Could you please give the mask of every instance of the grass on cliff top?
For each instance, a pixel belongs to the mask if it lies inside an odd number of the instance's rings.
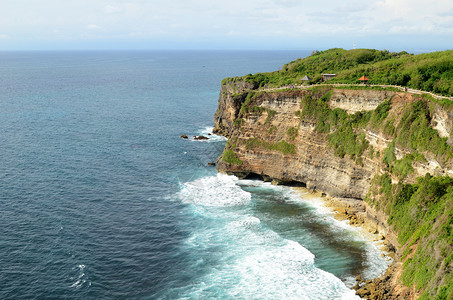
[[[428,174],[418,179],[416,184],[392,184],[389,174],[384,174],[373,179],[370,191],[365,200],[379,209],[384,210],[389,217],[388,222],[398,234],[398,239],[403,248],[403,262],[404,260],[402,279],[404,284],[409,287],[415,284],[416,289],[424,291],[420,299],[453,299],[453,178],[447,177],[434,177]]]
[[[369,78],[369,84],[381,84],[405,86],[412,88],[436,93],[447,96],[453,96],[453,50],[413,55],[404,51],[398,53],[385,50],[361,49],[347,50],[337,48],[324,51],[314,51],[311,56],[285,64],[281,70],[275,72],[251,74],[241,77],[224,79],[224,83],[228,81],[244,80],[252,84],[254,89],[265,86],[282,86],[286,84],[300,84],[302,78],[306,75],[312,78],[312,83],[320,83],[322,73],[333,73],[338,76],[328,81],[334,83],[350,83],[355,84],[360,83],[357,79],[364,75]]]

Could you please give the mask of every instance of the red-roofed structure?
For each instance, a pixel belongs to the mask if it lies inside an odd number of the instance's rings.
[[[361,81],[366,82],[369,80],[367,77],[363,76],[357,80]]]

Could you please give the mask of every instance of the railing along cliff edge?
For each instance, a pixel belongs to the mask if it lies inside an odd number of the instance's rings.
[[[436,99],[447,99],[453,101],[453,97],[444,96],[432,93],[432,92],[423,91],[395,85],[380,85],[374,84],[376,85],[353,84],[348,84],[334,83],[330,84],[325,84],[303,85],[291,85],[274,88],[265,87],[258,90],[263,91],[275,91],[280,90],[287,89],[292,87],[298,89],[307,89],[318,86],[328,86],[339,87],[343,86],[370,87],[393,88],[395,88],[403,92],[406,92],[414,94],[426,94],[431,96]]]

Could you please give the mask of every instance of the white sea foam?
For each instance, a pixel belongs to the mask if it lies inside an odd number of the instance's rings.
[[[211,143],[209,142],[216,142],[225,141],[228,139],[226,138],[212,133],[213,129],[213,127],[206,127],[198,131],[197,135],[201,135],[206,137],[209,139],[201,140],[195,140],[193,137],[189,139],[192,141],[203,142]]]
[[[238,180],[234,177],[223,174],[217,174],[217,176],[212,176],[203,178],[190,182],[184,184],[179,196],[183,203],[207,206],[216,206],[220,207],[225,206],[230,206],[243,205],[249,203],[251,198],[250,193],[243,191],[240,187],[236,185],[235,180]]]
[[[314,266],[314,255],[298,243],[284,238],[263,224],[257,217],[250,215],[247,206],[251,200],[251,194],[241,189],[237,184],[238,180],[234,176],[218,175],[200,179],[184,184],[179,195],[180,199],[201,215],[200,226],[185,242],[187,253],[192,253],[193,269],[199,268],[199,276],[188,286],[173,289],[167,294],[186,299],[212,298],[241,299],[358,299],[352,290],[348,289],[342,281],[333,275]]]
[[[273,186],[269,183],[256,180],[239,180],[237,184],[243,184],[249,186],[278,189],[282,192],[289,203],[298,203],[308,205],[316,210],[316,215],[320,221],[330,227],[332,231],[343,232],[349,232],[348,239],[359,242],[362,242],[366,254],[365,269],[362,275],[364,279],[370,279],[375,278],[383,274],[392,261],[391,257],[383,256],[383,253],[380,249],[383,243],[382,241],[373,241],[372,235],[361,228],[356,227],[349,225],[349,221],[345,220],[341,221],[334,218],[333,211],[325,206],[321,197],[315,197],[307,191],[306,197],[298,191],[297,192],[291,188],[283,186]],[[347,286],[352,286],[356,283],[354,278],[351,277],[346,280]]]
[[[360,228],[349,225],[349,221],[345,220],[341,221],[334,218],[332,210],[324,206],[323,199],[310,196],[310,201],[305,200],[303,194],[298,193],[291,189],[287,189],[287,194],[291,202],[303,202],[311,206],[316,209],[317,215],[330,225],[333,230],[344,231],[348,231],[352,233],[347,238],[360,242],[364,242],[365,252],[367,257],[365,265],[365,270],[362,276],[366,279],[370,279],[375,278],[383,274],[392,261],[391,257],[382,256],[383,252],[379,249],[382,244],[382,241],[378,241],[370,242],[374,239],[371,234]],[[350,278],[348,282],[350,286],[355,285],[355,278]]]
[[[348,289],[341,280],[330,274],[315,267],[313,254],[296,242],[282,238],[276,233],[262,226],[260,222],[253,217],[243,216],[234,221],[228,223],[222,228],[211,228],[194,234],[188,241],[192,247],[218,263],[206,274],[202,276],[188,289],[184,291],[183,297],[194,298],[214,298],[267,299],[358,299],[352,290]]]

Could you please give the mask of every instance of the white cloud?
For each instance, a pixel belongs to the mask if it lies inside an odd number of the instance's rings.
[[[142,39],[164,38],[176,40],[187,38],[217,39],[233,37],[253,38],[258,37],[267,38],[271,44],[272,38],[330,37],[334,38],[356,36],[416,34],[450,35],[444,38],[453,38],[453,0],[346,0],[342,1],[332,0],[317,1],[297,0],[231,0],[227,1],[197,0],[67,0],[42,0],[38,1],[24,0],[16,0],[3,3],[0,12],[0,29],[5,35],[26,41],[39,37],[51,39],[56,34],[61,35],[90,37],[115,40],[123,37]],[[52,32],[57,27],[59,32]]]
[[[370,9],[376,13],[374,15],[370,14],[372,23],[382,25],[384,29],[394,33],[416,33],[421,31],[426,33],[441,34],[451,32],[451,28],[448,23],[448,19],[452,17],[451,15],[445,15],[445,11],[453,11],[453,2],[449,1],[439,0],[435,1],[431,0],[385,0],[376,2]]]

